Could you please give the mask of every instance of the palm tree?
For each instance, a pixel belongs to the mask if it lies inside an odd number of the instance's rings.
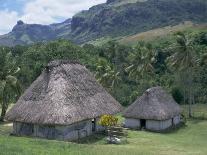
[[[105,74],[104,73],[103,78],[105,78],[105,81],[108,81],[110,88],[112,89],[116,87],[121,79],[120,76],[120,72],[118,72],[110,66],[107,66]]]
[[[1,67],[0,72],[0,100],[2,111],[1,109],[1,114],[0,121],[3,121],[7,110],[8,108],[9,102],[12,100],[10,99],[15,99],[15,97],[17,97],[21,94],[21,90],[20,85],[16,77],[15,76],[20,70],[20,68],[15,66],[17,65],[16,64],[12,57],[11,53],[6,53],[4,59],[5,57],[5,60]]]
[[[96,62],[96,67],[95,71],[96,69],[95,76],[100,83],[104,86],[107,86],[107,81],[106,81],[104,76],[103,76],[106,72],[106,71],[109,66],[109,62],[108,64],[107,60],[102,58],[103,59],[98,59],[97,64]]]
[[[135,49],[129,56],[130,66],[129,65],[126,69],[127,72],[129,72],[129,76],[133,78],[137,81],[140,79],[146,79],[148,81],[153,73],[154,71],[153,63],[155,62],[155,55],[154,51],[151,46],[150,46],[139,44]]]
[[[121,80],[120,77],[120,72],[116,71],[105,59],[99,59],[97,63],[96,64],[96,77],[100,83],[104,86],[108,88],[113,89],[119,84],[117,83]]]
[[[185,98],[184,101],[186,100],[186,96],[187,96],[189,107],[189,117],[192,117],[192,106],[191,106],[194,101],[193,81],[193,75],[194,67],[196,63],[196,56],[193,47],[193,40],[192,40],[185,35],[184,33],[178,32],[176,35],[176,44],[173,45],[167,50],[175,52],[168,58],[168,62],[172,68],[174,68],[179,74],[181,85],[183,86],[184,98]]]

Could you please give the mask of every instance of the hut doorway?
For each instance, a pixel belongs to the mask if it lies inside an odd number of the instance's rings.
[[[146,120],[145,119],[141,119],[140,121],[140,125],[141,129],[146,128]]]
[[[172,126],[176,125],[174,123],[174,119],[172,117]]]
[[[92,132],[96,132],[96,119],[94,119],[96,118],[92,119]]]

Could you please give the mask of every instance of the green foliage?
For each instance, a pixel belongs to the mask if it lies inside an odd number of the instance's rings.
[[[177,103],[181,104],[183,102],[184,98],[182,93],[180,89],[176,87],[172,88],[172,91],[171,92],[173,97]]]
[[[1,120],[2,122],[6,113],[6,111],[10,102],[15,102],[17,98],[21,93],[21,88],[18,80],[16,77],[17,73],[21,70],[20,69],[17,65],[16,61],[12,55],[12,54],[8,49],[3,47],[4,48],[0,48],[0,54],[1,54],[0,58],[2,61],[1,60],[0,77],[0,104],[2,108],[0,121]]]
[[[82,47],[75,45],[68,41],[60,40],[47,43],[40,43],[29,46],[18,46],[1,50],[0,61],[1,66],[5,64],[10,64],[14,61],[14,72],[19,66],[21,69],[16,76],[24,89],[28,88],[33,81],[38,77],[43,69],[50,60],[61,59],[78,60],[88,68],[94,74],[97,79],[122,105],[126,106],[130,104],[148,88],[154,86],[158,85],[163,87],[173,94],[174,98],[180,103],[187,101],[183,94],[184,94],[184,85],[183,81],[187,78],[180,78],[180,73],[184,74],[185,72],[171,65],[171,66],[167,63],[169,59],[173,60],[176,56],[180,59],[176,59],[172,62],[179,60],[183,63],[182,59],[188,54],[192,55],[193,51],[193,61],[195,69],[189,74],[193,75],[193,87],[196,103],[206,103],[207,84],[206,80],[207,74],[206,65],[207,59],[206,55],[207,47],[202,40],[207,31],[184,31],[185,37],[189,38],[191,49],[184,52],[182,50],[182,40],[176,40],[176,36],[169,36],[169,38],[164,40],[155,40],[149,43],[139,42],[136,47],[121,45],[112,40],[98,47],[90,44],[86,44]],[[5,70],[13,68],[12,65],[8,65],[11,67],[0,67],[0,77],[6,79]],[[9,54],[12,61],[7,59]]]
[[[146,78],[148,80],[152,75],[154,71],[154,67],[153,64],[155,61],[155,54],[150,44],[144,44],[140,43],[135,49],[134,51],[130,53],[129,58],[130,66],[126,68],[126,71],[129,72],[129,77],[133,78],[137,80]]]

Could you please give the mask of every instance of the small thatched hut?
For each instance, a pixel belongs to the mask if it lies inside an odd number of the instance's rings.
[[[125,120],[125,127],[129,128],[138,129],[144,128],[148,130],[155,131],[161,131],[169,128],[174,125],[176,125],[180,123],[180,118],[181,110],[180,106],[176,103],[172,96],[170,95],[164,90],[160,87],[154,87],[149,89],[130,106],[124,111],[123,115],[126,119]]]
[[[60,60],[58,61],[54,61],[48,64],[48,65],[39,77],[32,84],[20,98],[11,110],[6,114],[6,119],[13,122],[13,133],[17,135],[21,135],[41,137],[50,139],[69,140],[75,140],[90,135],[94,132],[103,130],[104,128],[98,125],[97,122],[100,116],[104,114],[114,114],[118,112],[122,109],[121,105],[99,84],[98,84],[93,76],[85,67],[78,63],[74,62]]]

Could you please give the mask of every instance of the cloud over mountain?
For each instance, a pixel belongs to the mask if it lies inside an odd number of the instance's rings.
[[[27,23],[48,24],[54,23],[55,22],[59,22],[71,17],[76,13],[82,10],[86,10],[92,6],[101,3],[103,3],[107,0],[53,0],[26,0],[28,1],[22,0],[15,0],[14,5],[10,4],[9,6],[7,1],[8,0],[4,1],[4,7],[0,7],[0,14],[1,18],[0,25],[0,34],[6,33],[11,30],[11,28],[15,25],[16,21],[20,19]],[[18,5],[18,9],[14,7]],[[21,2],[21,7],[19,6],[20,4]]]

